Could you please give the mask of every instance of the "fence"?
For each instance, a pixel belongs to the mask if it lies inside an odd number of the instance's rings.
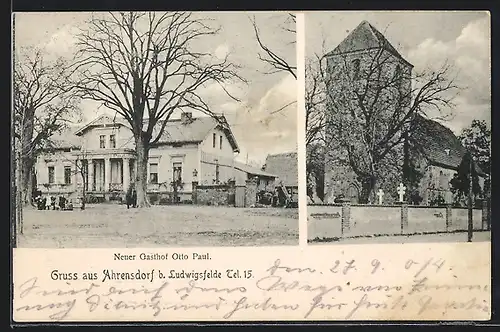
[[[308,239],[331,239],[335,238],[382,235],[409,234],[432,233],[468,230],[468,208],[455,208],[450,205],[441,207],[415,206],[405,204],[388,206],[376,205],[361,205],[345,202],[341,204],[315,205],[308,205]],[[482,209],[473,209],[473,229],[477,230],[490,230],[490,210],[488,204],[484,201]]]

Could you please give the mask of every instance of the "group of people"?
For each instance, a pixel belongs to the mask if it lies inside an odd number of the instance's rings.
[[[49,196],[43,197],[39,194],[35,199],[35,203],[38,210],[73,210],[73,206],[72,202],[68,200],[63,196],[56,197],[54,196]]]

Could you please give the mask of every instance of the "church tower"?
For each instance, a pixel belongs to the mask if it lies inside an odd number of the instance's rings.
[[[406,61],[384,36],[372,25],[366,21],[362,21],[336,48],[324,56],[327,70],[327,84],[329,92],[329,104],[326,108],[326,116],[327,122],[325,136],[328,144],[325,159],[325,202],[332,203],[334,198],[343,197],[349,199],[354,203],[359,203],[359,198],[361,191],[361,184],[351,166],[347,151],[348,147],[340,135],[354,135],[353,131],[349,131],[349,124],[342,121],[341,112],[350,112],[349,118],[354,119],[360,114],[359,121],[364,121],[362,112],[371,107],[377,109],[376,116],[382,119],[392,113],[396,107],[409,107],[411,99],[411,73],[413,65]],[[383,89],[379,87],[388,85],[392,88]],[[359,102],[360,94],[364,98],[363,102]],[[388,105],[380,105],[384,101]]]

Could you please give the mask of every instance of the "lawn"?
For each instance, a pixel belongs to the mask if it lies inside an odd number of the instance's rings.
[[[24,216],[23,221],[24,234],[19,237],[18,247],[54,248],[102,248],[188,246],[253,246],[276,245],[298,245],[298,209],[268,208],[244,208],[183,205],[175,206],[156,206],[140,209],[127,209],[125,205],[105,204],[87,205],[86,210],[62,211],[43,211],[27,209],[23,212]]]

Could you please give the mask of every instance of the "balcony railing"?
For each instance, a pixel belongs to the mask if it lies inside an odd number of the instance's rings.
[[[123,191],[123,184],[121,183],[110,183],[109,186],[109,191]]]

